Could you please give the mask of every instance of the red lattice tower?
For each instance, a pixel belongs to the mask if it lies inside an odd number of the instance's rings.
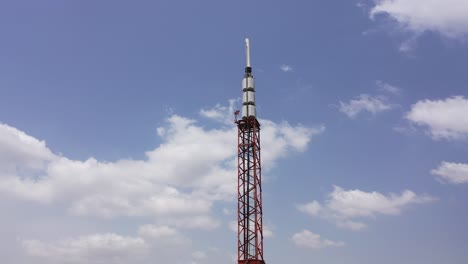
[[[236,124],[238,125],[238,264],[264,264],[263,240],[262,195],[261,179],[260,138],[260,125],[256,117],[255,94],[255,88],[250,61],[249,40],[246,38],[246,52],[247,64],[243,81],[243,96],[242,117],[239,121],[236,114]]]

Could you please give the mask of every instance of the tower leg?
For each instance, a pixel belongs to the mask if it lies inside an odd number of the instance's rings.
[[[262,202],[261,174],[260,151],[260,126],[257,120],[254,116],[249,116],[237,121],[238,127],[238,264],[257,264],[264,263],[263,256],[263,243]]]

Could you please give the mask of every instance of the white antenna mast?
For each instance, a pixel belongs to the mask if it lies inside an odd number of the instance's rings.
[[[250,43],[248,38],[245,39],[246,45],[246,67],[251,67],[250,60]]]

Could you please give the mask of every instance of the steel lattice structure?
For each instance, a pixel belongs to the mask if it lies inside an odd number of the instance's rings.
[[[260,125],[256,117],[255,98],[255,90],[254,81],[250,65],[249,42],[246,38],[246,48],[247,64],[243,81],[243,96],[242,119],[236,121],[238,128],[238,264],[264,264],[263,243],[263,222],[261,177],[260,140]]]

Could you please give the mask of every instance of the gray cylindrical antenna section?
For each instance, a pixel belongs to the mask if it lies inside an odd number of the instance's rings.
[[[251,67],[250,60],[250,42],[248,38],[245,39],[246,47],[246,67]]]
[[[244,77],[242,81],[243,100],[242,113],[242,117],[248,117],[252,116],[256,117],[255,94],[255,87],[254,78],[251,73],[250,54],[250,43],[248,38],[245,39],[246,47],[246,69]]]

